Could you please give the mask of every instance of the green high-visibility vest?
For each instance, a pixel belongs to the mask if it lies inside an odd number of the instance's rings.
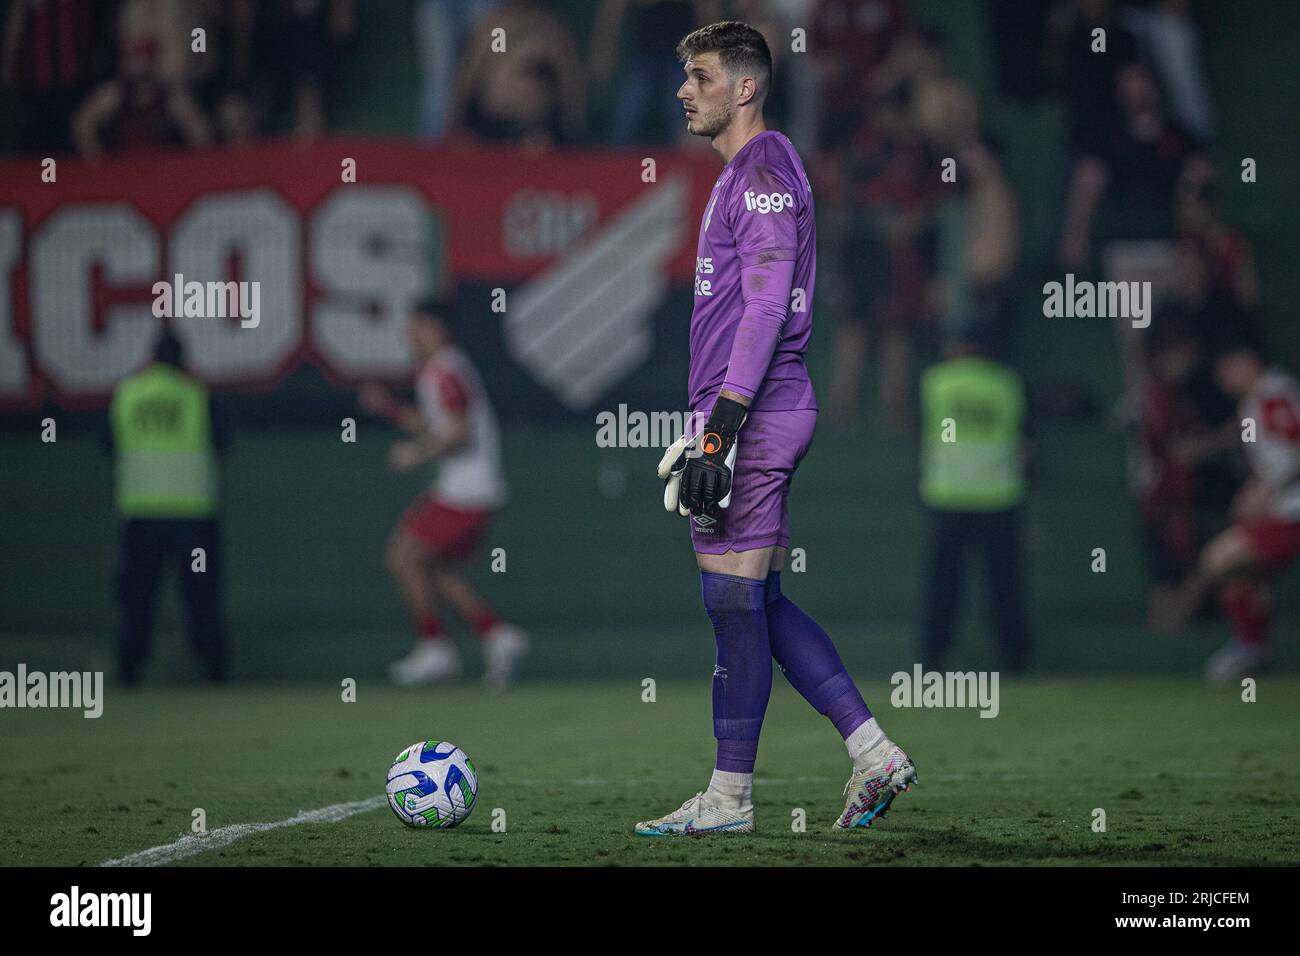
[[[945,361],[926,370],[921,379],[922,425],[923,429],[920,492],[923,501],[932,508],[948,511],[993,511],[1011,508],[1020,502],[1024,489],[1021,438],[1025,414],[1025,399],[1022,381],[1015,371],[989,359],[967,356]]]
[[[207,518],[217,510],[217,469],[210,421],[208,391],[202,384],[172,366],[158,362],[119,383],[111,400],[110,417],[116,455],[116,501],[119,512],[129,517],[162,518]]]

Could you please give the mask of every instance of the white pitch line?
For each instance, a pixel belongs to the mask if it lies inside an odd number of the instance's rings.
[[[104,862],[100,866],[154,866],[163,865],[210,850],[221,848],[248,836],[267,831],[307,823],[327,823],[338,822],[351,816],[376,809],[387,804],[387,796],[377,796],[363,800],[337,804],[314,810],[301,812],[294,816],[277,822],[228,825],[203,835],[186,835],[173,842]]]
[[[331,823],[387,805],[387,796],[377,796],[364,800],[333,805],[315,810],[302,812],[285,820],[269,823],[236,824],[223,827],[204,835],[186,835],[173,842],[104,862],[99,866],[159,866],[228,845],[247,836],[280,828],[307,823]],[[1265,771],[1195,771],[1173,772],[1165,771],[1166,778],[1215,779],[1264,776]],[[520,779],[512,782],[522,785],[580,785],[607,786],[613,782],[596,778],[569,779],[548,778],[544,779]],[[758,778],[756,782],[777,785],[810,782],[826,782],[840,778],[805,776],[794,778]],[[927,779],[956,781],[974,778],[981,775],[958,772],[928,774]],[[1017,774],[1018,779],[1055,779],[1056,774]],[[1153,779],[1159,776],[1157,772],[1127,774],[1128,778]],[[658,780],[620,780],[619,785],[658,783]]]

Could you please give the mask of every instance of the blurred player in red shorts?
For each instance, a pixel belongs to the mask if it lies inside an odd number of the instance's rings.
[[[1272,662],[1269,642],[1273,608],[1270,582],[1300,555],[1300,382],[1281,368],[1268,365],[1260,348],[1247,336],[1236,336],[1220,345],[1215,364],[1215,378],[1223,392],[1238,399],[1245,451],[1252,473],[1233,501],[1233,525],[1214,537],[1201,552],[1197,569],[1183,586],[1179,605],[1184,623],[1207,590],[1216,589],[1234,638],[1206,661],[1206,677],[1221,682],[1252,675]]]
[[[404,473],[430,460],[437,461],[437,475],[430,489],[412,503],[391,535],[387,548],[387,562],[416,628],[418,640],[409,654],[392,665],[390,672],[393,682],[404,685],[452,679],[462,672],[459,652],[444,630],[438,608],[445,603],[458,613],[480,636],[486,661],[485,683],[499,690],[507,685],[528,644],[522,629],[501,621],[465,577],[461,566],[476,550],[495,512],[506,503],[507,492],[499,457],[499,431],[496,416],[479,377],[467,355],[456,344],[453,332],[454,308],[448,300],[432,299],[418,303],[408,316],[407,335],[419,365],[415,387],[418,406],[401,402],[380,385],[364,385],[359,396],[364,411],[385,417],[413,437],[395,442],[387,455],[391,468]]]

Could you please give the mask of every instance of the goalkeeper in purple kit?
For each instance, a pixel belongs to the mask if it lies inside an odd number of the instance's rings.
[[[678,91],[690,133],[707,137],[725,162],[703,215],[698,241],[689,379],[691,427],[666,453],[659,467],[666,509],[689,516],[705,607],[713,625],[717,647],[712,707],[718,756],[709,786],[666,817],[636,824],[638,835],[667,835],[754,831],[752,781],[760,730],[771,689],[773,658],[798,692],[831,721],[844,739],[854,765],[837,829],[871,825],[917,777],[912,761],[881,731],[824,630],[780,591],[780,576],[789,542],[787,499],[792,476],[813,440],[818,408],[803,358],[810,338],[815,265],[815,224],[812,191],[799,157],[785,135],[765,127],[762,105],[771,81],[771,55],[762,34],[744,23],[721,21],[684,37],[677,50],[687,77]]]

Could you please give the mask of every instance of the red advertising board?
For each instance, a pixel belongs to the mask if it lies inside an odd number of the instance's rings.
[[[314,362],[339,381],[396,373],[407,365],[400,320],[410,302],[451,282],[500,286],[500,308],[495,311],[512,359],[571,408],[579,408],[647,355],[648,316],[671,284],[691,283],[696,224],[720,165],[712,153],[583,151],[532,153],[512,149],[450,150],[397,141],[331,138],[307,144],[286,142],[192,153],[165,152],[128,155],[91,167],[67,156],[52,166],[37,158],[0,162],[0,409],[30,408],[48,394],[67,407],[103,403],[114,382],[140,366],[165,321],[185,340],[193,370],[213,384],[266,386],[303,361]],[[213,294],[242,283],[256,286],[257,316],[205,310],[168,315],[195,287]]]

